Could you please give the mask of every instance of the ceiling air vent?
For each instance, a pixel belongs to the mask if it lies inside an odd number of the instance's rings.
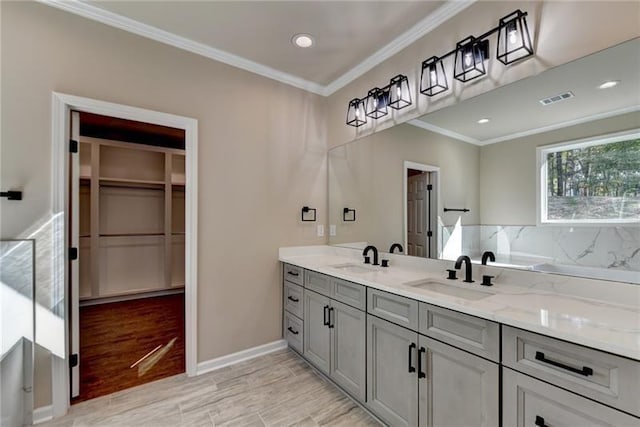
[[[539,100],[540,103],[544,106],[545,106],[565,100],[574,97],[573,93],[569,91],[559,94],[543,99]]]

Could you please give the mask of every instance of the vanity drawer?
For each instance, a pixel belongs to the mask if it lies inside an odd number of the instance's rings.
[[[290,313],[285,311],[284,314],[284,329],[283,334],[290,347],[291,347],[301,354],[303,353],[303,339],[304,327],[303,321],[298,318]]]
[[[288,264],[284,264],[284,279],[287,281],[298,284],[298,285],[303,286],[304,270],[300,267],[295,266]]]
[[[502,361],[504,365],[554,384],[561,387],[640,417],[640,400],[638,396],[638,389],[640,382],[640,362],[571,343],[510,327],[502,326]]]
[[[371,314],[407,328],[417,331],[418,327],[418,302],[414,300],[393,294],[371,288],[367,288],[367,312]]]
[[[366,287],[358,284],[335,278],[332,281],[332,292],[331,297],[336,300],[344,303],[364,311],[366,306]]]
[[[323,274],[319,273],[313,271],[305,270],[305,287],[316,292],[326,296],[331,297],[332,288],[331,277]]]
[[[295,284],[284,281],[284,301],[283,303],[285,310],[298,317],[303,319],[303,288]]]
[[[469,352],[496,362],[500,362],[500,331],[499,324],[491,321],[421,302],[419,306],[419,333],[440,340]]]
[[[557,427],[585,427],[589,426],[636,427],[640,426],[640,420],[632,416],[616,410],[528,376],[505,368],[503,372],[503,425],[510,427],[550,426]]]

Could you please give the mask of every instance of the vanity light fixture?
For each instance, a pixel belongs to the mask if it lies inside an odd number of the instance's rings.
[[[612,88],[618,85],[621,82],[618,80],[609,80],[611,81],[606,81],[599,85],[598,88],[599,89],[607,89]]]
[[[353,98],[349,103],[348,111],[347,115],[346,124],[351,126],[358,127],[363,125],[367,123],[365,105],[365,101],[358,98]]]
[[[389,85],[389,106],[397,110],[407,107],[412,104],[408,80],[407,76],[401,74],[392,78]]]
[[[412,104],[411,94],[407,76],[401,74],[392,78],[387,86],[380,88],[374,88],[368,91],[367,97],[363,99],[357,98],[352,99],[349,103],[348,108],[346,124],[354,127],[358,127],[367,123],[367,116],[376,119],[380,118],[388,114],[388,107],[399,110]]]
[[[443,61],[439,58],[435,56],[423,61],[421,75],[420,92],[428,96],[434,96],[447,90],[448,86]]]
[[[465,82],[478,78],[486,74],[486,70],[484,62],[488,55],[488,40],[477,40],[474,36],[470,36],[465,39],[457,43],[454,64],[454,78],[460,81]]]
[[[454,49],[440,56],[434,56],[422,62],[422,68],[420,84],[420,92],[428,96],[434,96],[449,90],[444,62],[448,57],[453,56],[453,77],[462,82],[467,82],[486,75],[486,68],[485,61],[490,60],[489,49],[489,37],[497,32],[497,44],[496,57],[504,66],[534,55],[533,47],[526,19],[528,13],[518,9],[500,19],[498,25],[477,37],[471,36],[457,43]]]
[[[517,10],[512,13],[504,17],[499,20],[499,32],[497,40],[497,59],[501,62],[506,65],[510,64],[519,60],[533,55],[533,48],[527,25],[526,18],[527,13],[525,13],[520,10]]]
[[[292,37],[292,43],[296,46],[302,48],[309,48],[313,46],[315,42],[313,37],[311,35],[302,33],[301,34],[297,34]]]
[[[389,92],[376,87],[376,88],[370,90],[367,97],[365,106],[366,110],[366,115],[372,118],[377,119],[384,116],[388,114],[388,110],[387,108],[389,96]]]

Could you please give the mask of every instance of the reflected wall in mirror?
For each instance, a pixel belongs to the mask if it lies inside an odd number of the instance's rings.
[[[337,232],[329,238],[331,244],[357,247],[372,243],[386,253],[393,243],[401,243],[405,254],[453,260],[461,254],[469,255],[478,263],[485,250],[496,254],[494,265],[629,282],[640,283],[640,93],[640,38],[624,43],[414,120],[332,149],[329,154],[329,220]],[[347,206],[357,211],[357,221],[343,222],[342,211]],[[600,84],[610,80],[620,81],[618,85],[608,89],[599,89]],[[550,221],[542,213],[547,203],[555,209]]]

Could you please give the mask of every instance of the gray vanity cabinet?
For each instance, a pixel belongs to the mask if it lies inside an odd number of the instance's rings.
[[[503,425],[510,427],[534,427],[538,426],[557,427],[589,427],[593,426],[606,427],[640,427],[640,419],[611,408],[515,371],[504,367],[503,374]]]
[[[366,386],[366,360],[365,356],[366,346],[365,342],[366,320],[364,312],[309,290],[305,288],[304,295],[304,309],[305,313],[304,330],[304,356],[321,371],[330,377],[345,390],[358,399],[364,402]]]
[[[304,311],[305,315],[304,324],[304,339],[303,352],[305,357],[321,371],[328,375],[330,370],[330,330],[327,323],[328,313],[328,308],[330,305],[330,298],[305,289],[304,292]]]
[[[366,342],[365,338],[366,322],[366,314],[362,311],[336,301],[331,300],[330,323],[331,339],[330,376],[335,382],[355,397],[364,402],[366,395]]]
[[[417,333],[371,315],[367,315],[367,407],[387,424],[391,426],[414,426],[418,424],[418,385],[416,372],[418,337]]]
[[[449,426],[463,426],[494,427],[499,425],[500,412],[499,407],[499,365],[495,363],[421,335],[419,339],[419,354],[420,360],[418,364],[419,388],[419,414],[420,426],[438,427]]]

